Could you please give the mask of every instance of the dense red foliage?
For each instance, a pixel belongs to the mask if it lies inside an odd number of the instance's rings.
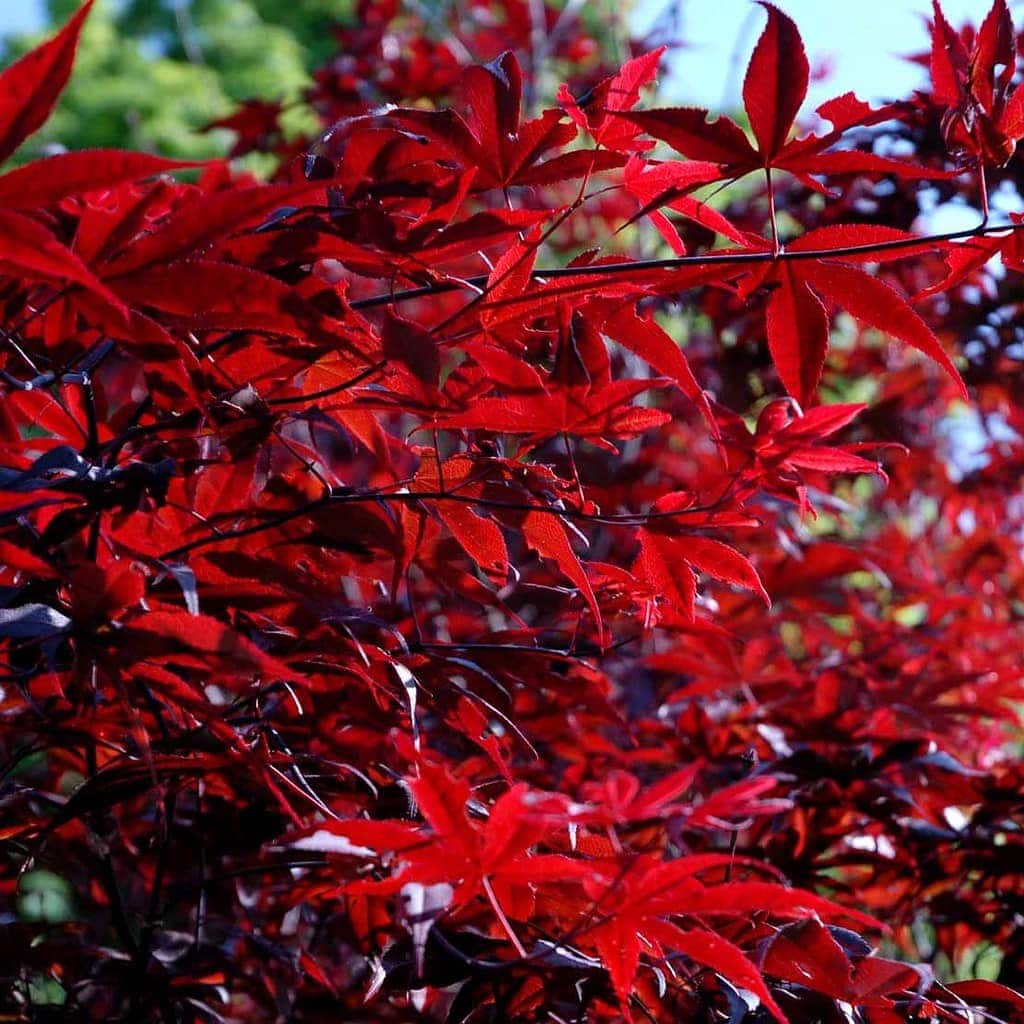
[[[748,129],[700,109],[644,107],[662,51],[643,52],[611,71],[573,16],[528,0],[464,4],[440,39],[393,3],[362,2],[360,26],[339,32],[339,58],[319,72],[309,100],[330,127],[318,141],[282,142],[279,105],[254,101],[233,118],[238,153],[273,150],[282,160],[271,185],[211,164],[189,185],[153,155],[68,152],[0,175],[0,625],[3,743],[0,1007],[11,1020],[503,1021],[900,1022],[1023,1020],[1024,772],[1014,756],[1024,645],[1024,401],[1018,139],[1024,134],[1017,37],[1002,0],[978,29],[953,30],[936,7],[928,90],[876,110],[849,94],[804,111],[809,69],[795,25],[771,4],[742,88]],[[0,75],[0,159],[43,123],[68,76],[87,3],[58,36]],[[977,228],[935,237],[929,210],[958,205],[979,215]],[[986,943],[1002,950],[1001,982],[961,981]],[[554,107],[533,114],[542,67],[568,76]]]

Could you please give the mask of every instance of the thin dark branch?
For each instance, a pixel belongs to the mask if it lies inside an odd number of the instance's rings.
[[[1024,228],[1024,224],[1009,223],[998,225],[980,225],[974,228],[876,243],[822,249],[770,252],[727,252],[575,267],[535,268],[530,273],[531,278],[549,280],[578,277],[627,274],[640,271],[681,269],[687,267],[723,265],[747,266],[778,261],[797,262],[899,251]],[[486,287],[489,279],[486,274],[455,281],[446,281],[353,301],[350,308],[357,309],[370,308],[463,289],[478,289]]]
[[[277,398],[269,398],[264,400],[267,406],[281,406],[319,400],[340,393],[361,383],[368,378],[385,367],[386,362],[382,361],[373,364],[351,378],[337,385],[307,394]]]
[[[217,532],[179,546],[160,555],[162,561],[173,559],[198,548],[259,533],[287,523],[327,504],[373,502],[414,503],[421,501],[447,501],[478,507],[517,512],[540,513],[576,521],[600,523],[607,525],[638,526],[655,520],[674,519],[690,514],[710,511],[720,506],[720,500],[707,505],[670,510],[612,514],[588,513],[576,509],[524,502],[507,502],[440,491],[387,493],[376,492],[333,493],[304,504],[295,509],[269,517],[262,522]]]

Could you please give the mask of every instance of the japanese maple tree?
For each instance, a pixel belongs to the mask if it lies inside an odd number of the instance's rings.
[[[978,26],[953,27],[935,3],[923,90],[876,108],[849,93],[807,110],[809,67],[796,24],[770,3],[742,85],[742,116],[659,105],[653,89],[666,47],[642,39],[622,66],[610,66],[575,5],[474,0],[427,22],[393,0],[360,0],[357,24],[337,28],[338,57],[317,71],[306,101],[324,125],[318,138],[286,138],[281,105],[261,96],[217,124],[237,132],[233,155],[270,154],[278,170],[265,182],[220,161],[196,166],[124,151],[64,152],[0,174],[0,703],[1,1009],[7,1019],[148,1021],[761,1022],[880,1024],[1024,1020],[1024,771],[1020,762],[1024,664],[1024,251],[1022,38],[1000,0]],[[46,121],[70,75],[89,0],[54,37],[0,73],[0,157],[6,159]],[[938,234],[935,211],[968,210],[974,226]]]

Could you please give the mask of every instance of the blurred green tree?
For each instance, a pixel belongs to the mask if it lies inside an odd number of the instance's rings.
[[[81,39],[75,74],[47,126],[24,147],[19,159],[28,159],[55,145],[72,149],[111,146],[150,151],[185,158],[205,158],[226,153],[231,135],[225,131],[199,132],[204,125],[231,112],[239,102],[252,97],[288,102],[298,99],[309,80],[308,71],[333,48],[328,26],[351,16],[350,0],[138,0],[99,0]],[[40,35],[46,35],[79,5],[78,0],[47,0],[48,27]],[[40,37],[15,36],[2,41],[0,59],[5,63],[28,50]],[[308,113],[297,107],[285,126],[297,130],[307,126]]]

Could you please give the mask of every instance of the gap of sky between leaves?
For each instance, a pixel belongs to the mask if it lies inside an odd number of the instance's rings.
[[[812,83],[808,101],[812,107],[832,96],[853,89],[866,100],[902,97],[925,83],[926,70],[900,58],[929,48],[927,23],[931,10],[931,0],[775,0],[776,6],[793,18],[800,30],[813,70],[829,69],[824,80]],[[765,20],[763,10],[750,0],[672,0],[681,13],[681,35],[688,45],[670,60],[670,74],[663,82],[666,101],[706,106],[713,111],[738,109],[745,65]],[[943,7],[949,19],[958,28],[966,19],[978,24],[988,10],[990,0],[944,0]],[[671,5],[670,0],[640,0],[633,22],[641,32]]]

